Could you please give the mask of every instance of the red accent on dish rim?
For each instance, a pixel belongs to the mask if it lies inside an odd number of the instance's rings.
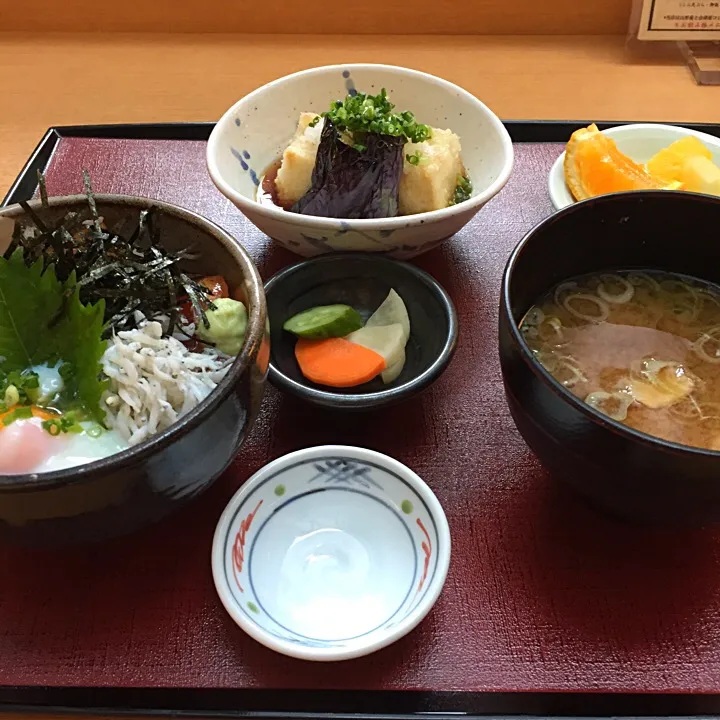
[[[258,503],[253,511],[248,514],[240,524],[240,528],[236,536],[232,552],[233,566],[236,572],[234,573],[236,583],[239,591],[245,593],[239,581],[238,576],[242,571],[244,562],[244,549],[248,532],[259,509],[263,502],[262,498]]]
[[[432,551],[432,546],[430,537],[425,527],[420,518],[416,518],[416,522],[424,534],[428,542],[422,541],[421,546],[424,553],[424,562],[423,573],[419,582],[417,592],[420,592],[424,584],[427,577]]]

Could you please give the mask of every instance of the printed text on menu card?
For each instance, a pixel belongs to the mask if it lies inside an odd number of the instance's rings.
[[[697,41],[720,40],[720,0],[643,0],[640,24],[638,31],[638,39],[646,41],[660,40],[689,41]]]

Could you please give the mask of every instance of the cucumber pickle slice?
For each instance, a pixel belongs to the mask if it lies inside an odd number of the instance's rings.
[[[363,320],[359,313],[350,306],[342,304],[331,305],[314,307],[296,314],[284,323],[283,329],[301,337],[312,339],[320,339],[346,336],[350,333],[363,327]]]

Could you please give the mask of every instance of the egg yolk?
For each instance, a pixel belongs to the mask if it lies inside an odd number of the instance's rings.
[[[0,474],[19,474],[31,472],[52,455],[58,452],[59,444],[63,444],[64,438],[54,437],[42,428],[39,417],[25,420],[18,420],[6,427],[0,425]]]

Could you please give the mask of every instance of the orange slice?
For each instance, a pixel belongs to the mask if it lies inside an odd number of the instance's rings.
[[[688,136],[674,142],[654,155],[648,162],[646,166],[648,172],[656,178],[669,182],[683,182],[683,167],[689,158],[702,157],[708,160],[712,159],[712,153],[699,139],[693,136]]]
[[[655,178],[647,172],[643,166],[635,162],[618,150],[614,141],[600,132],[595,124],[573,133],[567,145],[564,166],[565,178],[569,189],[576,200],[581,200],[599,195],[616,192],[647,189],[678,189],[682,185],[678,182],[668,182]]]

